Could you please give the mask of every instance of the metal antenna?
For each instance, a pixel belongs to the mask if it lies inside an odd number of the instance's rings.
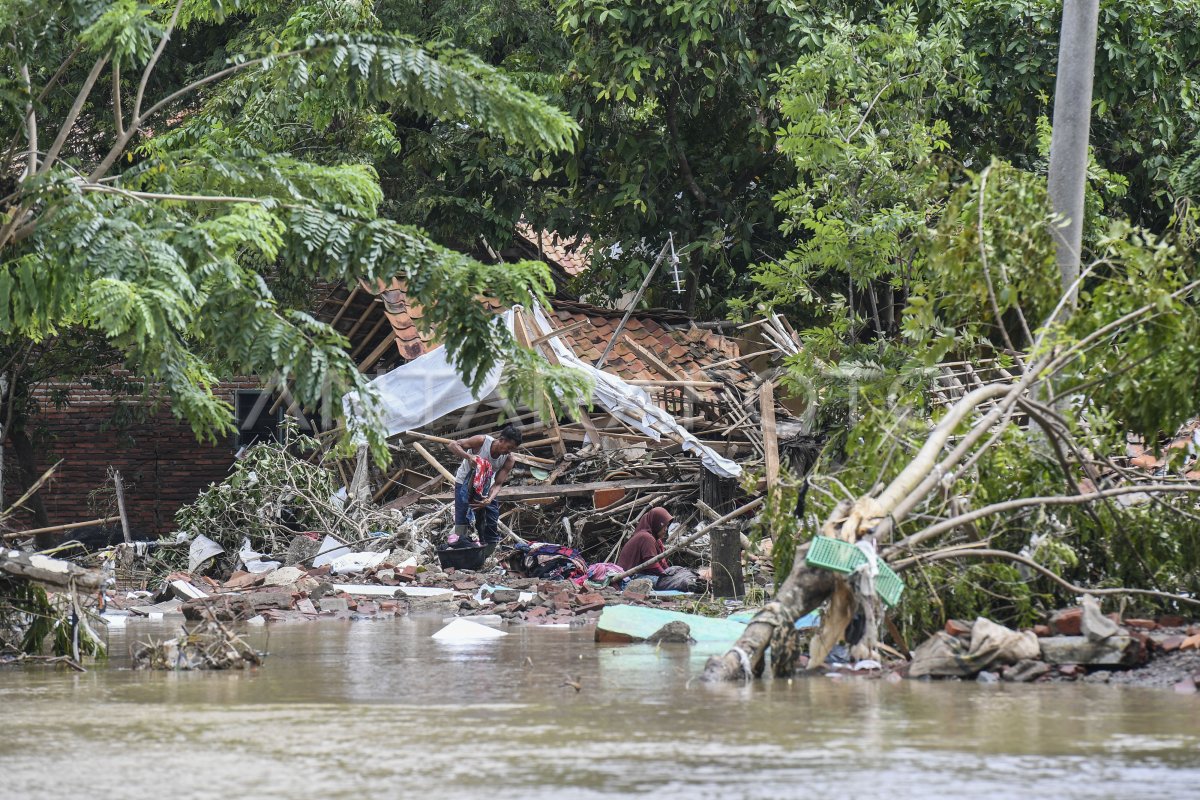
[[[673,233],[669,235],[669,241],[671,260],[672,277],[675,284],[675,293],[680,294],[684,293],[679,267],[679,259],[676,253],[673,242]]]

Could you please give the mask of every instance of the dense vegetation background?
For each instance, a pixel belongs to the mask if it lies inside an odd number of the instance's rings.
[[[551,290],[544,265],[487,263],[521,221],[585,243],[593,263],[576,288],[600,300],[636,287],[670,234],[686,275],[683,294],[656,280],[646,301],[708,317],[749,318],[763,306],[789,315],[805,346],[788,364],[789,386],[809,400],[811,428],[827,443],[817,470],[856,497],[899,472],[930,426],[930,369],[941,360],[1015,364],[1045,346],[1076,354],[1046,377],[1047,426],[1004,426],[992,447],[930,501],[926,521],[999,498],[1071,492],[1133,433],[1154,444],[1194,413],[1200,401],[1194,279],[1200,181],[1200,1],[1105,0],[1101,4],[1085,239],[1087,275],[1070,318],[1055,317],[1060,295],[1044,192],[1061,7],[1050,0],[925,0],[908,4],[633,0],[381,0],[0,0],[0,146],[0,355],[4,430],[32,467],[30,388],[46,378],[86,375],[120,364],[165,390],[174,410],[206,438],[228,430],[232,417],[210,388],[224,374],[281,372],[296,378],[299,400],[314,404],[363,385],[338,336],[306,314],[312,280],[403,276],[469,377],[480,378],[498,357],[518,362],[513,390],[569,399],[584,388],[569,375],[545,369],[492,326],[474,296],[529,302]],[[1167,499],[1132,508],[1110,503],[1052,512],[1038,505],[976,523],[969,536],[1037,557],[1077,581],[1200,590],[1200,550],[1191,502]],[[985,610],[1025,622],[1054,597],[1010,564],[937,565],[922,573],[941,605],[907,608],[910,622]],[[809,492],[811,518],[823,516],[838,495]],[[796,525],[783,513],[772,530],[788,542]]]

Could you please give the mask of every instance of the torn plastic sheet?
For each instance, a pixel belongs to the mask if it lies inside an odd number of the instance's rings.
[[[244,538],[239,554],[246,571],[255,574],[262,574],[276,570],[282,565],[280,561],[264,560],[263,554],[253,551],[248,538]]]
[[[330,564],[330,572],[336,575],[361,572],[382,563],[387,556],[388,552],[351,552],[334,559]]]
[[[443,345],[371,381],[370,385],[377,393],[381,406],[383,423],[388,436],[421,427],[491,395],[499,385],[503,370],[499,363],[487,374],[477,392],[473,392],[462,380]],[[363,425],[359,393],[353,392],[342,399],[348,425]],[[513,313],[510,309],[501,318],[503,323],[511,332],[513,324]]]
[[[223,547],[211,539],[203,535],[197,535],[192,541],[189,548],[189,572],[195,573],[203,563],[225,552]]]

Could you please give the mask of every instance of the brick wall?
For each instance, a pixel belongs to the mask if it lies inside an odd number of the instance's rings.
[[[111,465],[121,472],[126,489],[126,505],[133,531],[149,537],[173,532],[174,512],[214,481],[224,479],[234,459],[235,442],[231,437],[213,444],[199,443],[189,427],[175,418],[165,403],[156,410],[87,386],[50,386],[39,389],[41,412],[30,421],[30,431],[43,471],[60,458],[64,460],[49,485],[40,490],[52,525],[92,519],[104,514],[103,500],[99,509],[89,502],[88,494],[107,485],[107,469]],[[16,460],[10,445],[5,441],[5,502],[13,501],[25,487],[15,485]],[[231,404],[237,389],[259,389],[257,380],[245,379],[220,385],[217,395]],[[51,390],[68,390],[68,404],[56,409],[49,400]],[[29,514],[19,516],[15,529],[34,527]],[[143,420],[127,412],[139,410],[151,414]]]

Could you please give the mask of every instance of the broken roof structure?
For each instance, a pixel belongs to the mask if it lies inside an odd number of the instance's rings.
[[[593,388],[593,401],[625,426],[658,442],[665,439],[698,456],[706,469],[723,478],[740,477],[741,467],[703,443],[664,409],[658,406],[646,391],[610,371],[601,370],[582,358],[563,338],[569,334],[551,322],[548,315],[536,308],[529,315],[518,307],[507,311],[500,318],[519,340],[544,342],[547,357],[553,362],[584,372]],[[377,391],[384,410],[384,422],[388,437],[429,424],[475,403],[502,407],[504,402],[498,393],[504,367],[499,366],[486,376],[477,392],[470,389],[457,374],[444,347],[439,346],[374,380],[371,385]],[[356,418],[357,394],[350,394],[345,401],[347,420]],[[585,432],[584,444],[598,444],[596,433]]]

